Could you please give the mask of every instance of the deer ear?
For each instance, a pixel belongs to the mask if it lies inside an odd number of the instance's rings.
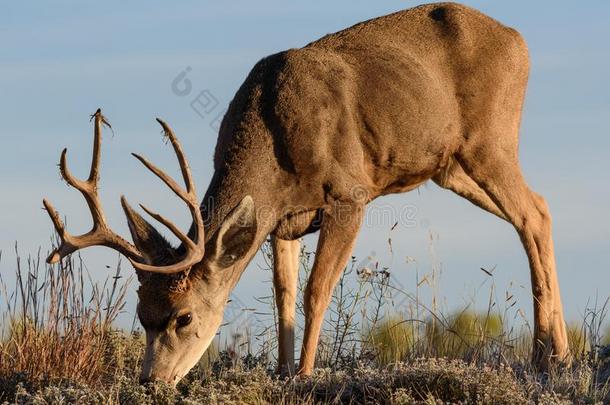
[[[166,239],[148,222],[131,207],[127,202],[124,196],[121,196],[121,203],[126,216],[130,232],[134,243],[136,247],[141,253],[145,255],[150,264],[159,265],[170,263],[175,259],[176,251]]]
[[[212,262],[217,266],[221,268],[225,268],[230,266],[243,257],[251,248],[255,238],[257,226],[255,206],[252,197],[248,195],[241,201],[237,207],[232,210],[222,224],[216,235],[214,244],[215,248]]]

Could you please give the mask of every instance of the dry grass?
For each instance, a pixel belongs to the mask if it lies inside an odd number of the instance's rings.
[[[6,307],[2,315],[3,337],[0,343],[0,380],[5,389],[0,394],[0,400],[13,390],[5,388],[11,381],[17,379],[27,384],[46,383],[64,379],[86,384],[99,384],[108,378],[108,373],[114,366],[108,357],[108,349],[111,343],[111,325],[123,306],[127,283],[121,283],[120,266],[116,268],[116,275],[100,286],[90,282],[81,262],[77,265],[71,260],[60,266],[52,268],[41,263],[40,254],[35,258],[27,258],[25,270],[16,247],[15,285],[9,294],[6,284],[2,282],[3,297]]]
[[[102,286],[91,282],[81,261],[72,261],[61,267],[47,267],[37,258],[23,261],[17,256],[15,285],[10,287],[2,283],[7,307],[3,314],[3,337],[0,341],[0,401],[20,403],[161,403],[280,403],[293,404],[326,403],[388,403],[392,404],[479,403],[513,404],[518,403],[603,403],[610,400],[610,349],[605,353],[601,348],[603,339],[602,326],[608,303],[594,304],[581,323],[570,327],[570,344],[576,360],[571,367],[553,370],[547,374],[537,373],[528,363],[532,339],[528,327],[518,327],[508,322],[518,311],[509,299],[503,299],[504,305],[500,311],[491,274],[489,289],[489,310],[480,313],[468,308],[457,312],[443,311],[434,303],[440,301],[436,296],[425,304],[417,291],[414,296],[393,285],[390,271],[373,262],[365,272],[353,260],[336,288],[322,337],[315,375],[310,379],[280,380],[274,375],[275,323],[272,295],[261,298],[261,302],[269,307],[268,325],[257,333],[264,335],[263,344],[255,345],[256,332],[236,334],[223,345],[215,345],[175,390],[162,384],[139,386],[137,377],[143,350],[142,335],[112,330],[112,323],[123,307],[127,283],[120,275],[120,267]],[[303,250],[301,284],[311,267],[312,254]],[[438,278],[434,268],[420,279],[433,280]],[[400,299],[402,312],[394,305]]]

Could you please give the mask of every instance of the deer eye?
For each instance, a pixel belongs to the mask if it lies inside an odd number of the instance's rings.
[[[185,327],[186,326],[190,324],[192,320],[192,314],[190,313],[186,313],[186,314],[179,316],[176,320],[177,328]]]

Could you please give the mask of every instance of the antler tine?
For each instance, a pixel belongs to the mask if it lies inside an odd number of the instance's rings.
[[[47,263],[57,263],[64,257],[80,249],[96,245],[103,245],[119,251],[131,260],[144,260],[142,254],[130,243],[110,230],[107,225],[98,192],[99,169],[101,150],[101,124],[109,125],[99,109],[90,117],[95,120],[94,129],[94,140],[91,166],[88,180],[80,180],[73,176],[67,167],[67,149],[63,149],[60,160],[60,171],[62,176],[68,184],[80,191],[86,201],[92,216],[93,222],[92,229],[87,233],[77,236],[73,236],[68,233],[57,212],[50,202],[45,199],[43,203],[60,237],[61,244],[51,254],[47,259]]]
[[[195,224],[196,238],[201,238],[203,241],[204,229],[204,224],[199,205],[197,200],[195,184],[193,180],[189,164],[183,151],[181,144],[170,126],[164,121],[157,117],[157,121],[162,127],[165,134],[169,139],[172,144],[180,166],[187,191],[191,197],[191,200],[188,204]]]
[[[157,117],[157,122],[162,126],[164,133],[170,141],[172,145],[178,160],[181,169],[187,192],[190,194],[195,194],[195,187],[194,183],[188,162],[186,158],[181,145],[173,131],[166,122],[158,118]]]
[[[185,245],[195,249],[195,245],[193,242],[188,236],[181,232],[175,224],[167,219],[161,215],[157,213],[152,211],[142,204],[139,204],[142,209],[149,215],[172,231],[172,233],[182,241]]]
[[[147,168],[160,179],[179,197],[187,204],[191,203],[191,195],[187,192],[185,192],[183,188],[176,183],[174,179],[169,176],[162,170],[148,160],[144,157],[135,153],[131,154],[137,159]]]
[[[185,190],[180,186],[169,176],[163,171],[143,157],[137,154],[133,154],[140,162],[158,177],[178,196],[187,204],[196,228],[195,239],[194,241],[180,231],[173,223],[162,216],[149,210],[145,206],[141,205],[142,209],[173,232],[182,242],[187,252],[180,262],[166,266],[158,266],[150,265],[131,260],[132,265],[138,270],[165,274],[170,274],[182,272],[187,270],[195,264],[203,259],[205,249],[204,228],[203,220],[196,194],[195,186],[192,177],[188,163],[180,143],[170,127],[161,119],[157,119],[172,144],[174,150],[178,160],[186,188]]]
[[[64,225],[60,218],[58,213],[53,206],[47,199],[43,199],[43,204],[50,217],[59,236],[61,242],[61,246],[67,246],[66,241],[67,236]],[[61,260],[62,255],[59,248],[55,248],[47,258],[47,263],[56,263]]]
[[[88,182],[97,185],[99,178],[99,171],[101,151],[101,129],[102,125],[106,125],[110,128],[112,127],[103,115],[102,116],[101,109],[98,108],[96,112],[91,116],[91,119],[94,119],[94,138],[91,167]]]
[[[103,116],[99,108],[91,117],[94,121],[94,139],[91,166],[89,176],[86,181],[80,180],[74,177],[68,169],[67,160],[67,147],[62,152],[60,162],[60,170],[63,178],[72,186],[79,190],[83,195],[90,209],[93,218],[94,228],[107,228],[105,217],[103,213],[97,192],[99,177],[99,171],[101,152],[101,127],[103,122],[107,124],[107,120]]]

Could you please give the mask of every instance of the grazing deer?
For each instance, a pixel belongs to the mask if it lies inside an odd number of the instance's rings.
[[[554,258],[550,216],[545,200],[527,186],[518,164],[518,131],[528,72],[528,50],[519,33],[468,7],[451,3],[425,5],[368,21],[326,36],[304,47],[274,54],[257,63],[237,92],[221,124],[214,160],[215,173],[200,206],[185,155],[170,127],[159,120],[177,155],[185,185],[185,189],[143,157],[134,155],[186,203],[194,222],[187,235],[166,218],[142,207],[153,218],[168,228],[182,243],[175,249],[122,198],[133,245],[108,229],[98,195],[101,131],[105,121],[100,111],[94,114],[95,132],[92,167],[87,181],[77,180],[67,169],[65,149],[59,163],[64,179],[83,194],[93,217],[93,230],[81,236],[70,236],[50,202],[43,202],[62,241],[47,261],[54,263],[79,249],[100,244],[115,249],[130,259],[140,279],[138,315],[146,333],[146,349],[141,379],[176,383],[199,360],[217,332],[229,294],[260,245],[271,234],[274,256],[274,284],[279,316],[279,363],[282,373],[294,374],[294,330],[296,285],[300,236],[320,230],[315,260],[305,291],[305,328],[298,375],[309,375],[312,371],[323,318],[334,287],[348,259],[361,224],[365,205],[379,196],[412,190],[430,179],[515,226],[529,259],[534,302],[535,340],[533,355],[538,366],[547,367],[552,359],[569,360],[569,354]]]

